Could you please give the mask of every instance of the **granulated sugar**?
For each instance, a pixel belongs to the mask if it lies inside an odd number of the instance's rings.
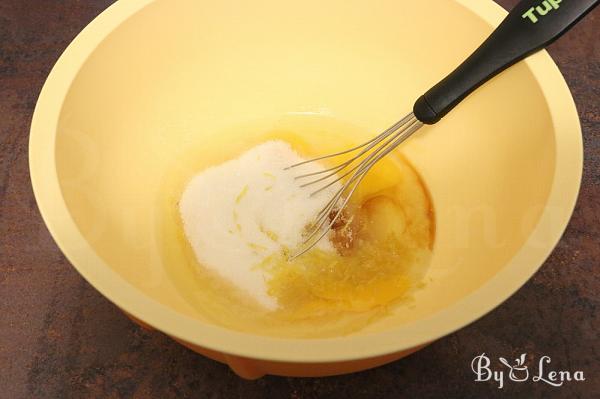
[[[201,265],[214,271],[254,297],[260,304],[269,309],[277,309],[277,300],[268,294],[266,281],[268,277],[263,271],[255,267],[268,257],[285,250],[295,250],[303,241],[303,232],[339,188],[340,184],[335,184],[311,198],[311,188],[301,188],[299,181],[294,179],[295,174],[319,171],[325,169],[317,163],[306,164],[297,170],[283,170],[288,166],[305,160],[284,141],[268,141],[250,149],[239,157],[203,171],[194,177],[185,189],[179,205],[185,233]],[[326,237],[317,244],[320,249],[334,251],[332,243]]]

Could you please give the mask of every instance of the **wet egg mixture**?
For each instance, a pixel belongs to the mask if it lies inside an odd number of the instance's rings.
[[[384,316],[395,306],[402,306],[421,282],[430,261],[434,236],[434,222],[431,202],[419,176],[397,149],[380,161],[367,175],[332,228],[316,246],[302,256],[291,258],[302,246],[318,214],[344,182],[338,182],[312,197],[313,188],[302,186],[297,174],[318,172],[336,165],[336,161],[307,164],[290,170],[285,167],[308,159],[356,145],[345,136],[305,134],[300,130],[281,129],[254,135],[231,151],[207,157],[201,162],[184,160],[178,169],[177,178],[172,179],[161,209],[165,212],[166,260],[173,280],[186,298],[202,315],[219,324],[239,330],[270,335],[302,337],[323,337],[351,333]]]

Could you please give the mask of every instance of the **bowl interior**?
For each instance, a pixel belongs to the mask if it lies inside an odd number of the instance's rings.
[[[160,251],[158,204],[166,171],[178,163],[187,149],[215,139],[232,127],[258,120],[277,122],[290,113],[324,114],[375,134],[409,112],[415,99],[454,67],[479,44],[492,28],[482,19],[455,1],[424,2],[389,0],[374,2],[347,0],[288,2],[265,0],[249,2],[225,1],[158,0],[141,9],[111,32],[92,53],[73,80],[61,110],[55,148],[58,179],[68,210],[85,239],[107,266],[150,297],[181,314],[204,320],[173,283]],[[385,330],[425,318],[461,300],[495,276],[523,246],[538,221],[550,192],[555,170],[555,133],[545,98],[528,65],[521,63],[482,87],[436,126],[425,127],[401,149],[419,171],[431,193],[436,215],[435,255],[424,285],[410,306],[398,306],[393,315],[379,321],[358,334]],[[526,245],[549,246],[555,237],[543,237]]]

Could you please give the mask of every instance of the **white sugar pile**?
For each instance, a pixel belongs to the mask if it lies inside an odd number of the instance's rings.
[[[203,171],[194,177],[185,189],[179,205],[185,233],[200,264],[214,271],[248,293],[265,307],[272,310],[278,307],[276,299],[268,294],[266,281],[268,277],[264,272],[255,267],[268,257],[287,249],[296,249],[303,241],[303,232],[338,189],[341,185],[335,184],[311,198],[311,188],[301,188],[299,182],[293,178],[298,170],[283,170],[288,166],[305,160],[284,141],[268,141],[250,149],[239,157]],[[298,168],[303,174],[323,170],[321,165],[313,163]],[[324,250],[335,250],[326,236],[317,246]]]

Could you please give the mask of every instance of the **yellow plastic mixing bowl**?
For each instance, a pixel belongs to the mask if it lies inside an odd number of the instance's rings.
[[[186,149],[234,127],[256,120],[276,121],[291,113],[322,114],[362,128],[373,135],[411,110],[413,101],[473,50],[501,20],[506,12],[489,0],[399,1],[333,0],[277,1],[121,0],[109,8],[79,35],[58,61],[41,92],[31,127],[30,164],[34,191],[43,216],[55,240],[77,270],[104,295],[138,321],[166,333],[191,348],[230,365],[240,375],[251,378],[267,374],[296,375],[324,375],[356,371],[394,360],[481,317],[510,296],[538,269],[557,242],[571,215],[581,178],[582,150],[580,127],[572,98],[555,64],[543,51],[484,85],[436,126],[424,128],[401,149],[421,174],[430,191],[436,214],[436,237],[432,265],[411,306],[399,306],[388,316],[353,334],[327,339],[287,339],[237,332],[213,324],[191,307],[171,281],[159,249],[157,207],[163,175]]]

